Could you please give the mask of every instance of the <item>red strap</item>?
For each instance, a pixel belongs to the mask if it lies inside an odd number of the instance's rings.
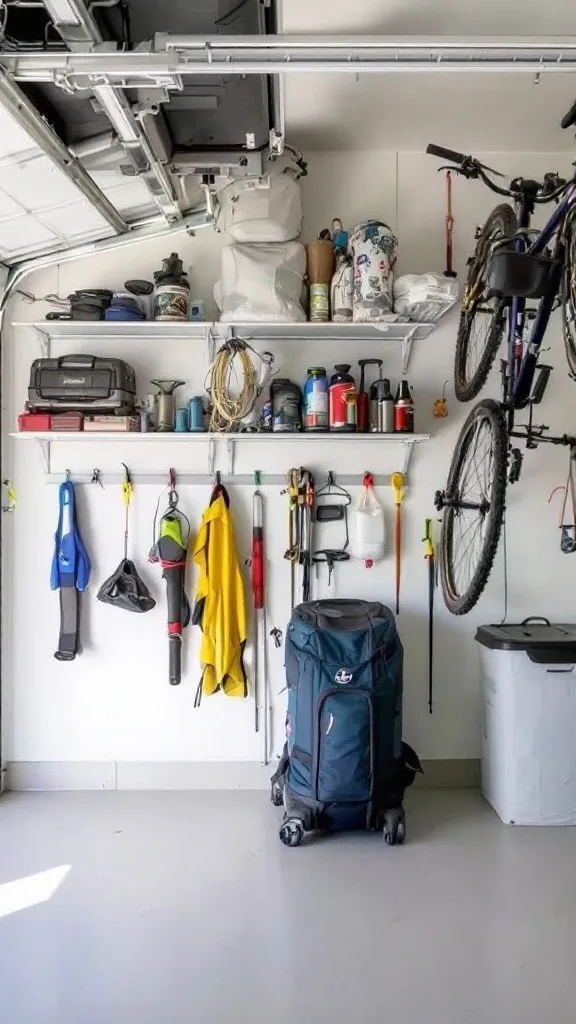
[[[364,474],[363,481],[363,486],[367,488],[373,486],[374,482],[372,474],[368,472]]]

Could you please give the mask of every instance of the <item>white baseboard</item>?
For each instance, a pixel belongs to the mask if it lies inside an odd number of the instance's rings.
[[[253,762],[70,762],[14,761],[6,766],[6,789],[14,791],[97,790],[229,790],[234,789],[267,790],[274,767],[272,764],[265,767]],[[480,761],[472,759],[443,759],[423,762],[424,775],[417,780],[418,786],[429,788],[476,787],[480,783]]]

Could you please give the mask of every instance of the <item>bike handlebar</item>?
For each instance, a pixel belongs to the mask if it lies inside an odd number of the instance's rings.
[[[457,164],[462,164],[468,159],[465,155],[434,144],[429,144],[426,149],[426,153]]]
[[[429,144],[426,149],[426,153],[451,162],[457,165],[453,170],[470,178],[480,178],[489,189],[502,197],[514,199],[518,198],[519,192],[508,188],[504,188],[493,182],[486,172],[491,168],[486,168],[477,159],[435,144]],[[558,199],[569,185],[576,183],[576,174],[570,182],[563,181],[561,185],[552,192],[546,194],[531,197],[534,202],[544,204]],[[576,118],[576,102],[572,111],[568,114],[567,119],[572,113]]]

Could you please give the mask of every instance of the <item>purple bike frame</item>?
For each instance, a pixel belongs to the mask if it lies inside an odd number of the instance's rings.
[[[514,408],[521,408],[526,405],[531,393],[540,349],[561,282],[563,265],[560,260],[558,266],[552,275],[549,289],[539,302],[535,320],[529,338],[524,344],[521,362],[517,353],[517,345],[522,343],[525,325],[526,300],[522,298],[513,298],[508,327],[508,366],[509,378],[508,395]],[[542,231],[526,251],[533,256],[541,254],[553,238],[571,206],[576,198],[576,185],[570,185],[564,197]],[[517,243],[520,250],[525,251],[525,240],[520,236]],[[555,251],[559,256],[562,243],[558,240]],[[529,216],[524,224],[520,223],[520,228],[529,226]]]

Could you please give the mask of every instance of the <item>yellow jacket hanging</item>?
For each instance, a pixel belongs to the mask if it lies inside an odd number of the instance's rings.
[[[248,692],[243,657],[247,634],[243,583],[236,549],[232,519],[230,514],[228,492],[219,483],[213,490],[210,504],[204,513],[199,531],[194,542],[193,559],[200,569],[192,622],[202,628],[202,640],[200,654],[202,673],[195,704],[199,706],[202,694],[210,695],[220,689],[229,697],[246,697]]]

